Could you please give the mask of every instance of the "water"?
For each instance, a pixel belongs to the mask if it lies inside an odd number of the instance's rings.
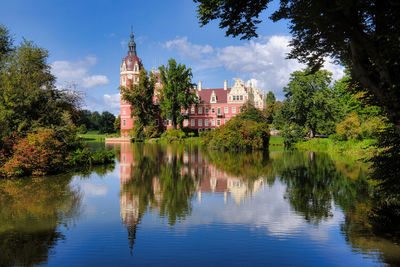
[[[37,265],[60,266],[128,266],[132,265],[215,266],[229,265],[246,266],[284,265],[309,266],[400,265],[400,247],[391,241],[374,235],[365,216],[370,207],[370,191],[366,178],[366,167],[345,158],[333,158],[328,155],[308,152],[233,153],[209,152],[190,147],[135,144],[121,144],[108,147],[117,151],[116,164],[98,168],[82,173],[75,173],[16,181],[1,181],[0,189],[0,266],[32,266]]]

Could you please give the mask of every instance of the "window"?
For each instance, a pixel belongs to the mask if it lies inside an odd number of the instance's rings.
[[[218,115],[221,114],[221,108],[219,106],[217,109],[218,114],[217,112]]]
[[[209,126],[209,124],[208,119],[204,119],[206,120],[203,122],[205,122],[205,126]]]
[[[243,100],[243,96],[241,94],[240,99],[241,100]]]
[[[211,102],[216,102],[216,101],[215,97],[212,97]]]
[[[125,128],[126,124],[126,120],[123,120],[123,125]]]
[[[125,115],[126,114],[126,110],[124,109],[122,109],[122,114]]]
[[[202,119],[199,119],[198,122],[198,126],[202,126]]]
[[[225,107],[224,109],[224,113],[228,113],[229,111],[228,112],[228,107]]]
[[[191,126],[195,126],[195,119],[191,119]]]
[[[215,126],[215,122],[212,118],[211,122],[211,126]]]
[[[192,107],[191,110],[191,114],[195,114],[195,107]]]
[[[224,124],[226,124],[228,120],[229,119],[224,119]]]
[[[217,126],[220,126],[221,124],[221,120],[218,119],[217,122]]]
[[[124,75],[123,79],[123,83],[127,82],[126,81],[126,77]]]
[[[199,107],[198,110],[198,114],[202,114],[202,107]]]
[[[209,110],[209,108],[205,108],[205,114],[208,114]]]
[[[138,82],[139,78],[138,80],[138,77],[135,77],[135,82]]]
[[[183,124],[185,127],[188,126],[188,120],[186,118],[183,123]]]
[[[215,113],[215,109],[213,107],[211,110],[212,113]]]
[[[233,101],[236,101],[236,96],[233,96]]]
[[[236,107],[232,107],[232,113],[234,113],[235,115],[236,111]]]
[[[159,103],[159,99],[157,97],[155,100],[155,104],[158,105]]]

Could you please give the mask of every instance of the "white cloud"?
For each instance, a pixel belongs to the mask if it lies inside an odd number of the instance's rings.
[[[103,85],[107,85],[109,82],[107,76],[103,75],[93,75],[91,76],[90,76],[83,78],[82,83],[82,87],[87,88],[91,88],[97,86]]]
[[[89,75],[89,69],[94,66],[97,62],[97,58],[92,56],[87,56],[84,60],[76,61],[55,61],[52,65],[52,70],[53,74],[57,77],[58,84],[69,83],[73,82],[77,84],[78,87],[91,88],[96,86],[100,86],[109,84],[109,80],[107,76],[103,75]]]
[[[256,41],[252,40],[241,45],[235,46],[228,46],[220,48],[214,48],[208,45],[203,46],[190,43],[185,37],[166,42],[164,46],[169,49],[176,49],[182,58],[189,58],[195,60],[194,63],[198,69],[222,68],[243,79],[250,80],[258,87],[262,90],[268,91],[271,90],[276,94],[278,98],[283,99],[283,87],[287,85],[291,73],[306,67],[305,65],[300,63],[296,60],[286,58],[291,49],[289,45],[291,38],[290,36],[275,35],[268,38],[261,38]],[[343,67],[333,64],[330,59],[326,59],[325,68],[333,73],[333,79],[339,79],[344,76]]]
[[[120,103],[120,97],[121,97],[119,93],[111,95],[107,94],[106,93],[103,97],[104,102],[107,108],[108,106],[109,108],[110,109],[114,111],[118,111],[116,112],[119,113]]]
[[[179,37],[174,40],[168,41],[164,44],[164,47],[168,49],[176,49],[179,53],[181,57],[187,57],[198,60],[202,59],[205,55],[210,54],[214,52],[214,49],[209,45],[196,45],[189,42],[188,43],[187,37],[185,37],[179,38]]]

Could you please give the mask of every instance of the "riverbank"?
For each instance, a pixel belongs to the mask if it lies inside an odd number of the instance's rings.
[[[364,159],[371,156],[374,153],[375,149],[372,145],[377,141],[373,139],[356,140],[338,141],[328,138],[315,138],[310,140],[296,143],[294,147],[298,149],[319,152],[335,153],[347,155],[354,157],[358,159]]]

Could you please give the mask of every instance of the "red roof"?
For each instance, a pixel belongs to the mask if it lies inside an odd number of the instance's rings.
[[[125,57],[123,61],[125,61],[126,66],[126,70],[129,71],[133,71],[135,63],[136,61],[139,66],[143,65],[141,63],[141,61],[137,56],[133,55],[129,55]]]
[[[227,88],[227,90],[224,90],[224,88],[217,88],[213,89],[203,89],[197,92],[200,98],[200,103],[204,104],[206,103],[210,103],[210,102],[211,97],[213,90],[215,94],[217,99],[216,100],[217,103],[227,103],[227,96],[231,89],[232,88]]]

